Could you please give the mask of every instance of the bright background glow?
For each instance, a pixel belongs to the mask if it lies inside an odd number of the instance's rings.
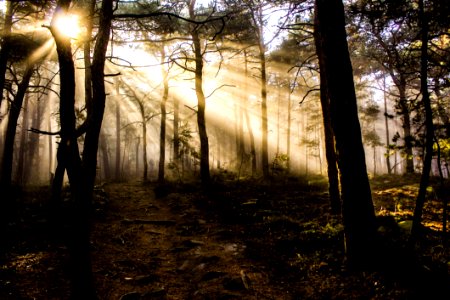
[[[60,33],[67,37],[73,38],[77,38],[79,35],[81,31],[80,29],[79,18],[77,15],[69,14],[63,14],[65,15],[60,15],[54,20],[54,24],[53,24]]]

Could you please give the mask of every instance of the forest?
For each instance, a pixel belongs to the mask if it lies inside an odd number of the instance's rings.
[[[62,0],[22,1],[0,0],[0,254],[0,299],[450,299],[450,256],[448,226],[450,139],[450,3],[446,0],[171,0]]]

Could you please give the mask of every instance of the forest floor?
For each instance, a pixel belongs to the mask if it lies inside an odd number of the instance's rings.
[[[91,238],[93,271],[99,298],[128,300],[139,299],[450,299],[448,275],[450,258],[448,249],[442,246],[442,205],[430,190],[424,217],[426,235],[418,248],[420,271],[411,273],[412,267],[390,260],[391,268],[363,272],[349,270],[344,261],[343,228],[340,218],[331,214],[325,181],[319,178],[311,181],[294,179],[271,183],[223,181],[206,195],[194,184],[183,184],[157,188],[155,184],[129,183],[105,183],[96,190],[95,210]],[[10,223],[1,248],[0,263],[0,299],[69,299],[68,250],[63,238],[54,235],[45,216],[45,203],[48,198],[48,188],[32,188],[22,193],[18,219]],[[385,176],[371,180],[375,208],[379,216],[394,216],[401,226],[405,227],[411,218],[418,186],[418,177]],[[379,229],[401,244],[403,233],[389,227],[388,222]]]

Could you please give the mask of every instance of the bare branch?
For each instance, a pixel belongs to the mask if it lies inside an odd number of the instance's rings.
[[[222,85],[214,89],[209,95],[205,97],[206,99],[210,97],[218,90],[224,87],[236,87],[235,85],[223,84]]]
[[[310,93],[320,91],[320,89],[318,88],[314,88],[316,89],[312,89],[308,90],[302,99],[299,103],[299,104],[303,104],[303,103],[307,97],[308,97]]]
[[[54,132],[45,131],[35,128],[31,128],[27,130],[33,133],[41,134],[46,135],[60,135],[60,131]]]

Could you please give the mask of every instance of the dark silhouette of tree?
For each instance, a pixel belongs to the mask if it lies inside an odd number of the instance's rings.
[[[8,90],[9,94],[14,95],[9,112],[5,135],[5,140],[3,145],[3,154],[1,163],[0,178],[0,188],[5,194],[3,201],[0,205],[5,205],[3,212],[7,216],[14,202],[12,191],[13,158],[14,156],[16,132],[18,122],[22,107],[32,76],[36,69],[42,61],[49,53],[49,49],[42,42],[39,35],[36,36],[23,34],[9,36],[9,43],[15,47],[14,53],[10,53],[9,61],[14,65],[15,72],[11,71],[11,84]],[[32,55],[36,50],[41,55]],[[22,128],[22,130],[27,130],[27,128]]]
[[[0,98],[0,109],[2,103],[5,80],[8,58],[10,50],[10,45],[9,41],[11,33],[13,13],[13,5],[12,1],[7,0],[5,4],[6,5],[5,12],[5,17],[3,27],[1,46],[0,53],[0,87],[1,91]]]
[[[161,120],[160,125],[160,154],[159,158],[158,181],[161,184],[163,184],[165,180],[165,163],[166,141],[166,107],[168,99],[169,93],[169,74],[168,65],[166,61],[165,44],[164,46],[164,42],[160,47],[161,61],[161,70],[163,81],[163,93],[160,105]]]
[[[336,142],[338,165],[341,176],[341,194],[342,198],[346,251],[350,265],[357,267],[365,267],[371,263],[376,232],[374,208],[372,203],[371,192],[365,162],[365,157],[357,111],[356,97],[353,79],[353,75],[346,37],[344,7],[341,0],[315,0],[315,17],[317,45],[318,56],[322,58],[323,72],[326,79],[327,93],[330,103],[330,115]]]
[[[425,114],[426,137],[425,138],[425,155],[419,189],[416,201],[416,205],[414,211],[411,238],[414,240],[418,238],[420,232],[423,209],[425,203],[427,187],[428,187],[431,168],[431,163],[433,154],[434,134],[433,115],[428,87],[428,62],[429,26],[428,22],[429,17],[425,9],[423,0],[419,0],[419,25],[421,29],[421,59],[420,83],[422,98],[422,105],[424,106]]]
[[[341,211],[341,200],[339,186],[339,178],[336,155],[335,144],[335,140],[330,118],[330,106],[323,66],[323,57],[319,56],[322,52],[316,50],[321,48],[317,44],[320,39],[313,36],[317,33],[311,31],[312,21],[308,19],[304,21],[298,16],[293,23],[289,23],[287,27],[290,31],[289,39],[285,40],[280,46],[279,52],[274,52],[271,56],[281,56],[277,59],[299,69],[294,77],[297,79],[299,73],[303,71],[312,71],[319,72],[320,80],[320,85],[319,89],[323,123],[325,143],[325,154],[327,162],[328,190],[329,190],[331,207],[334,214],[339,214]],[[311,87],[307,86],[308,90],[301,102],[311,93],[317,90],[317,87]],[[306,10],[304,6],[301,5],[295,8],[301,10]],[[312,44],[311,39],[314,39],[314,43],[315,49],[308,45]],[[313,27],[317,30],[317,25]],[[297,53],[297,55],[292,55],[292,53]],[[292,89],[296,88],[293,85]]]

